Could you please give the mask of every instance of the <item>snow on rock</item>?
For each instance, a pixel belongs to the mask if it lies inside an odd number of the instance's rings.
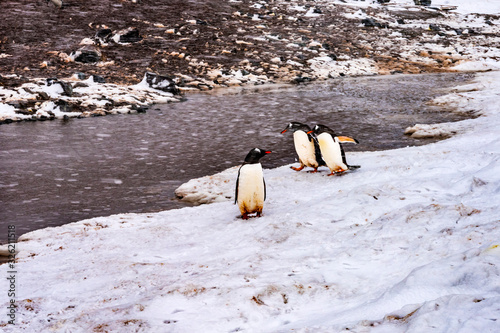
[[[48,119],[57,119],[123,113],[134,113],[143,108],[155,103],[164,103],[180,101],[183,97],[177,96],[178,91],[172,82],[166,89],[164,86],[158,87],[169,91],[154,89],[146,80],[146,74],[143,81],[137,85],[129,86],[101,83],[99,77],[91,76],[86,79],[81,80],[75,75],[69,78],[52,83],[42,79],[35,79],[18,87],[7,89],[0,86],[0,106],[0,123],[25,120]],[[20,100],[26,101],[30,107],[26,109],[17,109],[15,105]],[[70,111],[60,109],[59,103],[69,105]],[[46,100],[39,103],[39,99]]]
[[[205,204],[229,200],[234,200],[235,185],[239,167],[232,167],[222,172],[209,176],[193,179],[182,185],[175,190],[175,195],[182,200],[196,204]]]
[[[264,170],[268,195],[262,217],[244,221],[238,218],[238,209],[228,198],[234,190],[230,180],[236,169],[229,170],[226,174],[191,183],[192,192],[214,193],[225,200],[212,204],[148,214],[124,214],[95,218],[54,228],[41,229],[21,236],[19,240],[16,326],[5,325],[5,317],[0,317],[0,325],[5,332],[29,331],[114,332],[341,332],[493,332],[498,330],[500,319],[500,228],[498,210],[500,199],[500,141],[497,134],[500,123],[500,72],[488,72],[476,76],[483,88],[465,93],[472,107],[481,110],[482,116],[462,122],[466,130],[446,140],[424,146],[377,152],[350,153],[349,159],[362,168],[340,177],[327,177],[325,168],[316,174],[292,171],[288,166]],[[7,279],[0,279],[0,290],[7,290]],[[7,265],[0,265],[0,274],[7,276]],[[0,297],[0,306],[7,307],[5,295]]]
[[[0,103],[0,124],[1,122],[10,121],[18,121],[30,118],[30,116],[25,115],[16,113],[15,111],[15,107],[8,104]]]
[[[404,132],[405,135],[409,135],[414,138],[444,138],[449,137],[465,130],[468,127],[460,123],[441,123],[439,124],[417,124],[413,126],[406,128]]]
[[[328,56],[322,56],[307,60],[315,76],[319,78],[330,78],[348,75],[349,76],[370,75],[374,75],[378,74],[378,68],[374,61],[367,59],[355,59],[348,61],[337,61]]]

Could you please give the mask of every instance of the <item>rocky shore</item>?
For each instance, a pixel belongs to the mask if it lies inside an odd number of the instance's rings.
[[[65,0],[61,9],[46,1],[5,0],[0,3],[0,10],[8,14],[0,23],[3,34],[0,40],[0,123],[25,120],[42,120],[58,118],[97,116],[113,113],[144,112],[149,104],[182,100],[182,92],[214,89],[220,87],[254,85],[269,83],[299,83],[348,76],[453,71],[458,64],[469,61],[487,61],[500,58],[500,15],[461,13],[458,5],[427,5],[431,2],[394,0],[390,1],[323,0],[231,1],[214,0],[202,1],[104,0]]]

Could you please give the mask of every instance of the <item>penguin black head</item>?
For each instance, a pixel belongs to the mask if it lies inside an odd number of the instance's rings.
[[[262,149],[256,148],[252,148],[245,158],[244,163],[245,164],[252,164],[259,163],[260,159],[264,156],[271,153],[271,151],[267,151]]]
[[[331,135],[332,137],[337,138],[338,142],[343,143],[354,143],[358,145],[359,141],[353,138],[345,136],[339,136],[330,128],[324,125],[318,124],[317,123],[312,130],[308,132],[308,134],[313,133],[317,136],[323,133],[327,133]]]
[[[315,132],[313,133],[317,135],[318,135],[322,133],[327,133],[332,135],[332,137],[335,137],[336,135],[334,131],[330,128],[327,126],[319,124],[318,124],[313,127],[312,131],[308,132],[309,133]]]
[[[282,134],[283,134],[288,130],[292,130],[290,131],[294,132],[298,130],[301,130],[305,132],[306,132],[310,131],[310,127],[308,125],[298,122],[290,122],[287,126],[281,133]]]

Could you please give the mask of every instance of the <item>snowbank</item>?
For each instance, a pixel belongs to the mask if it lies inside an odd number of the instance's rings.
[[[40,230],[24,235],[19,239],[18,288],[16,326],[6,325],[5,317],[0,319],[5,333],[27,328],[32,331],[197,332],[336,332],[348,330],[358,332],[492,332],[498,330],[500,317],[500,226],[498,217],[500,154],[500,140],[497,134],[500,123],[500,72],[489,72],[477,76],[483,89],[464,92],[452,92],[450,96],[461,97],[474,109],[480,109],[483,116],[462,122],[465,130],[449,139],[431,145],[379,152],[352,152],[348,158],[362,168],[340,177],[326,177],[326,169],[317,174],[293,171],[287,166],[265,171],[268,194],[263,217],[242,221],[230,198],[234,183],[217,184],[218,177],[213,177],[211,193],[221,193],[222,202],[153,214],[123,214],[87,220],[59,227]],[[6,291],[8,280],[0,279],[0,289]],[[0,300],[1,307],[8,306],[4,295]],[[6,264],[0,269],[6,277]]]
[[[154,89],[143,80],[139,85],[126,86],[96,82],[94,76],[81,80],[76,75],[63,80],[45,79],[34,79],[17,87],[8,89],[0,86],[0,123],[27,120],[39,120],[97,116],[122,113],[134,113],[154,103],[164,103],[180,101],[182,97],[173,95],[171,92]],[[30,105],[26,109],[22,104]]]

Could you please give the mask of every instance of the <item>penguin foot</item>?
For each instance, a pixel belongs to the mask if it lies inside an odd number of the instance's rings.
[[[304,169],[304,165],[299,166],[301,167],[295,167],[291,166],[290,168],[296,171],[302,171],[300,170]]]
[[[332,175],[339,176],[344,175],[346,170],[342,170],[340,171],[333,171],[329,174],[326,176],[334,176]]]
[[[316,169],[315,167],[314,170],[311,170],[307,172],[309,173],[317,173],[318,171],[317,167]]]
[[[249,213],[245,213],[240,216],[242,220],[247,220],[251,218],[260,217],[262,216],[262,212],[257,212],[254,216],[250,216]]]

